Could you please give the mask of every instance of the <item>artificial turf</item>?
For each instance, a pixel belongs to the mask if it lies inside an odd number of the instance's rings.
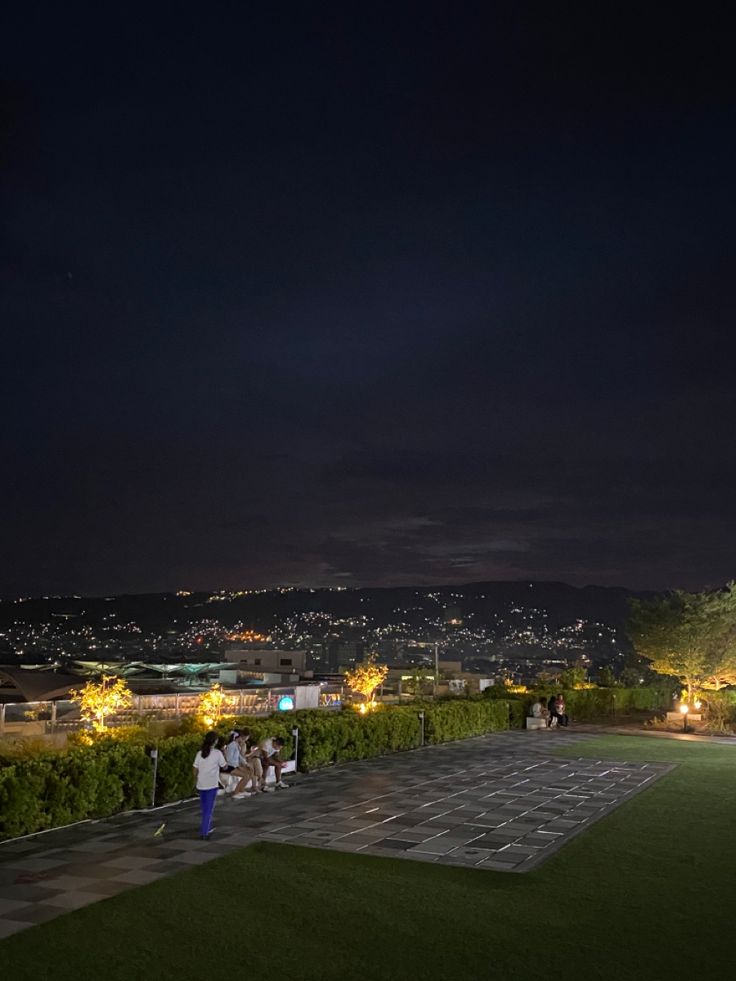
[[[140,979],[354,979],[528,979],[536,976],[575,979],[665,979],[695,975],[705,979],[734,976],[731,946],[736,900],[736,746],[614,735],[581,744],[565,754],[615,760],[664,760],[678,763],[678,768],[568,844],[535,872],[520,874],[474,870],[263,843],[61,917],[0,942],[0,964],[9,980],[129,981]]]

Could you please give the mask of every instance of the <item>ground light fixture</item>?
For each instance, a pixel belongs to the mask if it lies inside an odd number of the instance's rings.
[[[680,705],[680,711],[683,716],[683,732],[687,733],[687,720],[689,709],[688,703],[684,703]]]

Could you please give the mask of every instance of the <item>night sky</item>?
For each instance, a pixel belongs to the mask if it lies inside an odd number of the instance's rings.
[[[26,23],[3,21],[6,52],[2,106],[2,248],[0,252],[2,372],[0,596],[274,585],[379,585],[529,578],[641,588],[698,587],[736,576],[736,461],[733,330],[736,292],[733,40],[721,22],[680,20],[660,6],[656,20],[621,19],[622,4],[589,4],[584,15],[553,4],[417,4],[277,4],[171,8],[165,17],[122,6],[76,22],[66,6]]]

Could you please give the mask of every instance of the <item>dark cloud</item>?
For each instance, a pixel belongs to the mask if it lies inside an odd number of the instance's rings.
[[[390,10],[390,23],[345,7],[270,10],[190,25],[152,20],[144,33],[110,11],[71,30],[52,16],[27,36],[13,11],[5,33],[19,39],[7,70],[22,81],[4,89],[2,143],[4,236],[0,253],[0,316],[4,324],[0,502],[4,520],[0,593],[78,592],[272,584],[395,583],[505,578],[547,578],[646,587],[693,585],[730,578],[736,537],[730,498],[736,472],[731,326],[736,308],[732,267],[734,227],[732,53],[719,26],[637,13],[635,25],[599,9],[570,21],[543,6],[460,11],[432,3]]]

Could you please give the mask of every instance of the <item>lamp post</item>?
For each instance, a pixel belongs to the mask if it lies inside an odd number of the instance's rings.
[[[680,711],[683,716],[683,732],[687,733],[688,729],[687,722],[689,707],[686,703],[682,703],[680,707]]]

